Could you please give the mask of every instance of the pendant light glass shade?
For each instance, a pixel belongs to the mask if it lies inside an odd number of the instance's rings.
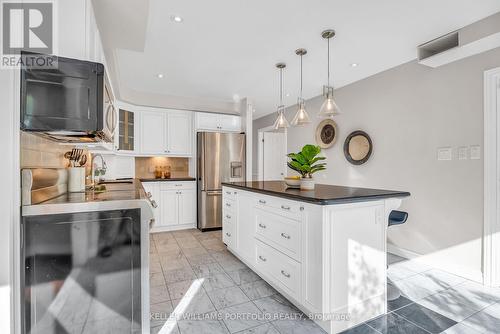
[[[327,52],[328,58],[327,62],[328,70],[328,81],[327,86],[323,86],[323,95],[325,99],[321,107],[319,112],[318,117],[325,118],[334,118],[332,117],[340,114],[340,110],[333,97],[333,88],[330,84],[330,39],[335,36],[335,30],[326,30],[322,32],[322,37],[327,40],[328,44],[328,54]]]
[[[303,126],[307,124],[311,123],[308,113],[307,113],[304,99],[300,98],[299,97],[298,105],[298,109],[293,120],[292,121],[292,125],[295,126]]]
[[[297,111],[292,121],[292,126],[303,126],[311,122],[308,115],[302,93],[303,84],[302,75],[302,57],[307,54],[307,50],[302,48],[295,50],[296,54],[300,56],[300,94],[297,105],[298,106]]]
[[[279,76],[280,83],[280,104],[277,109],[278,116],[275,122],[274,123],[273,127],[275,131],[280,131],[284,130],[290,126],[289,123],[286,118],[284,112],[285,108],[283,104],[283,70],[286,66],[287,65],[283,63],[279,63],[275,65],[279,69],[280,77]]]
[[[325,86],[324,89],[324,93],[325,99],[321,107],[319,112],[318,117],[327,118],[332,118],[332,117],[340,114],[340,110],[333,98],[333,89],[334,88]]]

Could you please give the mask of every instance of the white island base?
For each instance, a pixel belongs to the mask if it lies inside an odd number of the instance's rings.
[[[267,193],[226,184],[223,188],[223,240],[229,250],[302,311],[329,333],[337,333],[387,312],[387,284],[386,235],[389,213],[400,206],[401,198],[410,195],[380,197],[365,199],[355,197],[350,201],[345,199],[318,204]]]

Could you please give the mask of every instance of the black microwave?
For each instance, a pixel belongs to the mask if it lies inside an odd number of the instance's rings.
[[[43,133],[59,141],[74,142],[84,142],[105,141],[104,134],[103,100],[104,96],[104,66],[99,63],[60,57],[55,57],[55,65],[51,68],[41,68],[26,66],[21,66],[21,130]]]

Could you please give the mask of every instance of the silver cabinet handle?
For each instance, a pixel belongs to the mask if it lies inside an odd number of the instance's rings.
[[[157,208],[158,206],[156,202],[157,201],[152,200],[151,203],[151,204],[153,208]]]
[[[147,198],[151,198],[152,196],[151,192],[147,192],[146,195]]]
[[[281,236],[286,239],[290,239],[291,238],[290,235],[283,233],[281,233]]]
[[[235,191],[232,193],[235,195],[238,193]]]
[[[231,233],[226,232],[226,235],[229,237],[231,237]]]
[[[182,184],[175,184],[176,187],[178,187],[182,186]]]
[[[150,222],[149,225],[151,229],[153,225],[154,225],[155,221],[155,220],[153,217],[151,220],[150,218]]]
[[[286,277],[289,278],[290,278],[291,275],[283,270],[281,270],[281,274]]]
[[[290,210],[290,207],[289,206],[281,205],[281,208],[285,210]]]
[[[264,262],[268,260],[267,259],[259,255],[259,259]]]
[[[230,191],[226,191],[226,194],[231,195],[231,192]]]
[[[226,215],[227,220],[228,219],[231,219],[231,216],[230,215]]]
[[[264,204],[266,204],[266,201],[264,200],[259,200],[259,203]]]
[[[231,207],[231,204],[230,203],[226,203],[227,208],[228,207]]]
[[[266,225],[264,225],[260,223],[259,222],[259,227],[265,229],[266,227]]]

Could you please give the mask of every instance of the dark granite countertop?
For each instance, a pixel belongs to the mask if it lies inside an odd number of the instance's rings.
[[[233,182],[223,183],[223,185],[249,191],[285,198],[292,200],[302,201],[320,205],[326,205],[366,201],[390,198],[398,198],[410,196],[410,192],[375,189],[362,188],[339,186],[333,185],[317,184],[314,190],[308,191],[292,188],[288,188],[284,181],[254,181],[252,182]]]
[[[196,181],[196,179],[192,177],[177,177],[173,178],[167,178],[163,179],[159,178],[140,178],[139,180],[142,182],[167,182],[172,181],[170,182],[191,181]]]

